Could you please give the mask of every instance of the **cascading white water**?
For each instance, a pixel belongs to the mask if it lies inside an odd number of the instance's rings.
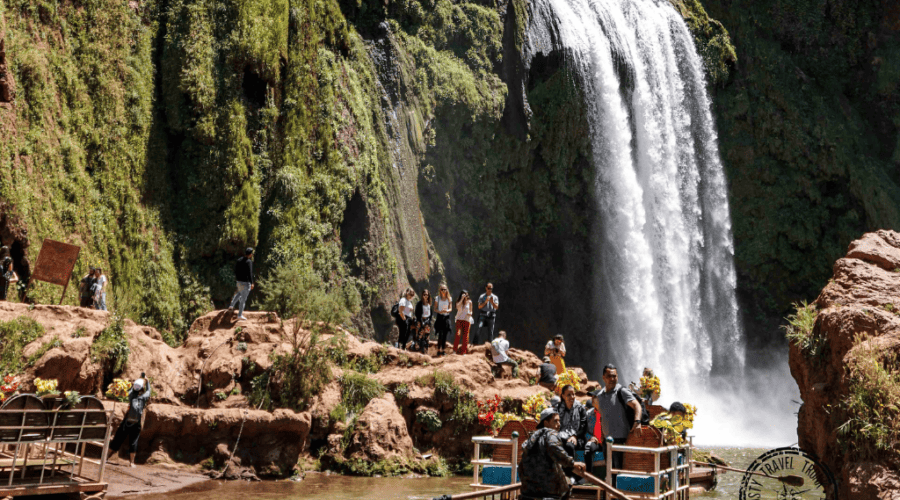
[[[594,296],[600,310],[597,337],[605,348],[595,369],[612,360],[619,366],[620,381],[636,380],[644,366],[653,367],[663,382],[663,401],[681,400],[699,405],[697,432],[699,440],[715,444],[792,443],[793,426],[754,433],[726,400],[732,397],[755,398],[745,383],[743,336],[739,325],[732,237],[726,187],[701,61],[683,19],[666,0],[540,0],[533,3],[525,57],[561,50],[583,96],[592,137],[599,219],[596,223]],[[790,411],[780,406],[773,410],[789,422]]]

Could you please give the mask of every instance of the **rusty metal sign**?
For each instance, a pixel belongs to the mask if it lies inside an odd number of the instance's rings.
[[[80,252],[80,247],[48,239],[44,239],[34,270],[31,275],[32,279],[67,287],[70,278]]]

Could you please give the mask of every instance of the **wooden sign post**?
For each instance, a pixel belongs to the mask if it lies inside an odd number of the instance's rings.
[[[59,304],[63,301],[68,284],[80,251],[80,247],[48,239],[44,239],[34,270],[31,275],[31,279],[63,286],[63,292]]]

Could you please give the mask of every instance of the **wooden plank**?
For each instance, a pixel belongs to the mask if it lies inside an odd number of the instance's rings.
[[[26,485],[8,487],[0,486],[0,494],[7,496],[40,495],[51,494],[59,494],[83,492],[97,492],[104,491],[108,488],[108,483],[96,483],[64,484]]]

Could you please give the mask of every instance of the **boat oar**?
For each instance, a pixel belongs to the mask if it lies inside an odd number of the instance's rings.
[[[621,500],[633,500],[632,497],[627,496],[621,491],[617,489],[593,475],[586,472],[580,472],[574,471],[575,473],[580,475],[584,478],[608,492],[615,498]]]
[[[747,473],[762,476],[767,478],[774,479],[793,487],[803,487],[804,481],[802,477],[796,475],[774,476],[761,472],[757,472],[745,470],[714,464],[695,461],[691,461],[695,464],[737,472]]]

